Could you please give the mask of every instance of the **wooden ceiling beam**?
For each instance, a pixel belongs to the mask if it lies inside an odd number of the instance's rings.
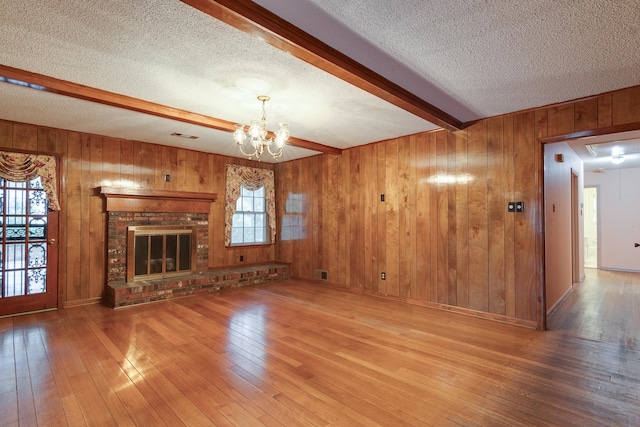
[[[0,64],[0,76],[29,84],[30,88],[58,94],[101,104],[138,112],[168,119],[223,131],[233,132],[235,123],[217,118],[163,105],[156,103],[83,85],[32,72],[11,67]],[[329,154],[341,154],[341,149],[293,137],[288,140],[289,145]]]
[[[217,19],[245,32],[258,36],[273,46],[378,97],[434,124],[453,131],[462,129],[463,123],[454,117],[427,102],[319,40],[291,24],[268,10],[249,0],[180,0],[183,2]]]

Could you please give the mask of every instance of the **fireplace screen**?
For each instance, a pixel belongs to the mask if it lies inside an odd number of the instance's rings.
[[[182,226],[175,227],[133,226],[128,228],[127,257],[127,281],[142,280],[157,277],[167,277],[188,274],[195,269],[195,244],[194,227]]]

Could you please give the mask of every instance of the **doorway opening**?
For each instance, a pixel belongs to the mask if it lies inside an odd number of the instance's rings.
[[[599,234],[598,219],[599,218],[598,211],[599,202],[598,187],[594,186],[584,187],[584,266],[587,268],[598,268],[599,264],[598,249],[598,238]]]

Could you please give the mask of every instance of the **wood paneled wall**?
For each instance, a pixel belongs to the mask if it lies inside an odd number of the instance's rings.
[[[219,199],[212,204],[209,216],[209,267],[218,267],[240,265],[240,255],[244,255],[244,264],[275,261],[275,246],[228,249],[224,246],[224,220],[225,164],[233,163],[273,169],[273,165],[160,145],[117,139],[5,121],[0,121],[0,149],[27,150],[58,155],[61,163],[61,180],[60,197],[62,212],[60,219],[59,253],[60,257],[59,285],[62,289],[64,304],[71,305],[98,299],[102,296],[106,279],[106,236],[107,224],[104,199],[95,189],[100,186],[110,186],[120,188],[141,188],[155,190],[172,190],[217,193]],[[170,182],[164,182],[164,174],[171,174]]]
[[[540,139],[550,136],[640,122],[640,87],[634,87],[583,100],[481,120],[460,132],[437,131],[394,139],[347,150],[340,156],[324,155],[276,165],[277,199],[282,202],[291,194],[302,195],[306,201],[306,238],[278,242],[278,260],[292,263],[291,276],[312,279],[315,269],[327,270],[329,283],[349,288],[452,309],[469,310],[502,320],[534,326],[541,324],[544,298],[542,274],[543,270],[542,149]],[[525,213],[507,213],[508,201],[524,201]],[[286,214],[286,204],[278,204],[279,219]],[[387,280],[380,279],[383,271]]]
[[[542,278],[543,265],[542,176],[542,152],[539,138],[640,122],[640,86],[583,100],[482,120],[459,132],[437,131],[390,140],[344,151],[343,155],[322,155],[275,165],[279,231],[284,214],[300,216],[304,227],[298,239],[280,240],[275,246],[226,249],[223,242],[225,164],[229,162],[267,168],[274,166],[239,159],[152,144],[116,139],[0,120],[0,148],[57,154],[61,159],[60,280],[64,302],[69,305],[99,299],[104,289],[106,261],[106,218],[102,198],[94,189],[101,186],[212,192],[220,197],[211,207],[209,237],[210,267],[237,266],[241,254],[247,264],[274,260],[291,263],[291,276],[312,279],[316,269],[327,270],[331,284],[426,304],[438,304],[445,308],[467,310],[504,320],[532,325],[539,324],[543,307]],[[520,214],[506,213],[507,201],[525,201],[526,211]],[[287,212],[287,199],[302,201],[303,211]],[[457,182],[433,182],[436,176],[462,178]],[[162,180],[165,173],[172,175],[170,183]]]

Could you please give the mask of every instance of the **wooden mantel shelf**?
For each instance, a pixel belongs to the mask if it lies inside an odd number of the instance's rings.
[[[105,197],[107,202],[106,211],[139,212],[182,212],[209,213],[211,203],[217,199],[217,194],[211,193],[156,190],[118,188],[102,186],[98,188],[99,192]]]

